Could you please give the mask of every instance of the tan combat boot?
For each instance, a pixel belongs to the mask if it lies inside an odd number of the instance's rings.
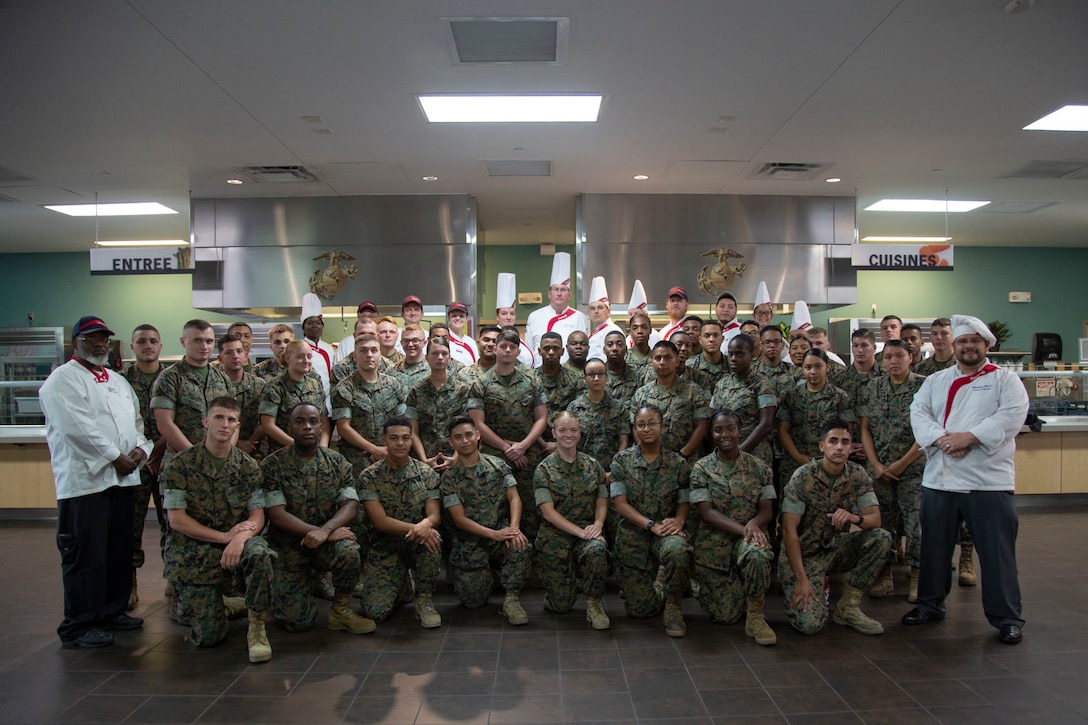
[[[747,616],[745,626],[745,635],[754,638],[757,644],[765,646],[776,644],[777,640],[776,635],[765,620],[764,609],[764,596],[753,596],[747,598]]]
[[[665,626],[666,634],[671,637],[683,637],[686,633],[686,625],[682,616],[680,598],[677,596],[670,596],[666,598],[663,616],[663,621]]]
[[[139,601],[137,586],[137,569],[133,568],[131,592],[126,607],[126,611],[130,611],[134,609]]]
[[[603,607],[602,601],[600,597],[587,598],[586,621],[590,623],[593,629],[598,630],[605,630],[610,628],[610,620]]]
[[[222,599],[227,618],[231,620],[244,616],[247,612],[247,608],[244,597],[236,596],[228,596],[224,595]]]
[[[961,550],[959,562],[959,567],[958,582],[960,586],[968,587],[972,587],[976,585],[977,581],[973,566],[973,544],[961,544]]]
[[[891,594],[894,590],[894,579],[890,563],[886,563],[877,580],[869,589],[869,596],[875,598],[883,598]]]
[[[368,634],[376,631],[376,623],[372,620],[356,613],[350,606],[350,592],[336,594],[328,615],[328,629],[335,631],[345,631],[355,634]]]
[[[507,591],[505,595],[504,602],[502,607],[501,614],[506,617],[509,623],[516,626],[524,625],[528,623],[528,616],[520,602],[518,592]]]
[[[919,567],[911,567],[910,574],[910,580],[908,598],[908,603],[916,603],[918,598],[919,576]]]
[[[423,595],[421,594],[416,596],[415,603],[415,613],[423,628],[436,628],[441,626],[441,618],[434,606],[431,595]]]
[[[272,650],[267,637],[263,612],[259,613],[250,608],[249,613],[249,624],[247,637],[249,662],[258,663],[270,660],[272,656]]]
[[[863,634],[870,635],[882,634],[884,629],[881,623],[865,615],[860,609],[860,604],[862,596],[862,590],[846,585],[842,596],[833,614],[833,621],[838,624],[850,627]]]

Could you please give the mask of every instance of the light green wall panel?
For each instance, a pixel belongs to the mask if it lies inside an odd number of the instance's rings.
[[[540,255],[539,246],[505,245],[484,245],[479,247],[477,289],[480,306],[477,317],[484,319],[494,319],[496,292],[495,286],[498,273],[505,272],[517,274],[518,293],[540,292],[543,304],[547,304],[547,291],[550,285],[550,276],[553,257]],[[577,307],[580,300],[575,282],[576,264],[574,244],[557,246],[555,250],[571,254],[572,306]],[[523,320],[539,306],[526,305],[518,307],[518,319]]]

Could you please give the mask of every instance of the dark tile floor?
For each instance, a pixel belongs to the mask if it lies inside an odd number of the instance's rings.
[[[863,604],[888,630],[882,637],[866,637],[832,624],[821,634],[807,639],[786,626],[780,595],[768,599],[768,618],[780,638],[776,647],[759,647],[744,635],[742,626],[712,626],[691,599],[685,602],[688,636],[677,641],[666,637],[658,620],[628,620],[614,591],[605,600],[614,625],[610,631],[594,632],[584,623],[584,602],[568,617],[543,613],[539,591],[525,595],[530,625],[512,629],[497,614],[499,599],[480,611],[459,608],[447,592],[436,598],[445,624],[438,630],[421,631],[407,606],[371,635],[361,637],[324,630],[322,618],[312,632],[291,635],[271,626],[272,662],[250,666],[246,657],[244,620],[235,623],[229,639],[214,650],[195,651],[186,640],[186,631],[165,618],[158,556],[141,571],[139,615],[147,618],[144,631],[120,634],[114,647],[93,651],[62,650],[53,631],[61,616],[60,576],[51,523],[0,523],[0,722],[147,723],[227,722],[543,723],[608,721],[627,723],[922,723],[1088,723],[1088,552],[1088,508],[1022,509],[1019,551],[1026,624],[1024,642],[1015,648],[999,644],[981,612],[978,589],[954,588],[945,622],[912,629],[897,624],[905,610],[905,571],[897,572],[898,596]],[[145,537],[150,552],[155,546],[150,523]]]

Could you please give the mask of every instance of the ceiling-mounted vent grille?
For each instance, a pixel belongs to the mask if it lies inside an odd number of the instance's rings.
[[[523,63],[561,63],[565,55],[569,33],[569,18],[560,17],[503,18],[441,18],[442,26],[448,51],[454,64]]]
[[[547,177],[552,176],[552,162],[547,160],[521,160],[501,161],[483,161],[485,172],[489,177]]]
[[[1062,178],[1081,179],[1088,178],[1088,161],[1080,160],[1034,160],[1024,166],[1001,175],[997,178],[1044,179],[1058,179]]]
[[[818,178],[831,167],[830,163],[813,162],[809,163],[797,162],[771,162],[763,164],[747,176],[751,179],[783,181],[810,181]]]
[[[318,177],[302,166],[253,166],[238,169],[238,171],[248,177],[255,183],[288,183],[311,182],[319,181]]]

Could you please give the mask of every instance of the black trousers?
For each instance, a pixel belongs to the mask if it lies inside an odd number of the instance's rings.
[[[977,491],[958,493],[923,488],[921,511],[921,548],[918,608],[930,614],[942,615],[945,611],[945,600],[952,586],[951,558],[959,537],[960,521],[964,522],[974,542],[981,575],[982,601],[985,614],[991,625],[998,628],[1008,624],[1023,626],[1015,547],[1018,530],[1018,524],[1013,491]]]
[[[123,613],[131,590],[133,511],[133,488],[115,486],[101,492],[58,501],[57,545],[60,552],[64,595],[64,618],[57,630],[62,642],[69,642]]]

